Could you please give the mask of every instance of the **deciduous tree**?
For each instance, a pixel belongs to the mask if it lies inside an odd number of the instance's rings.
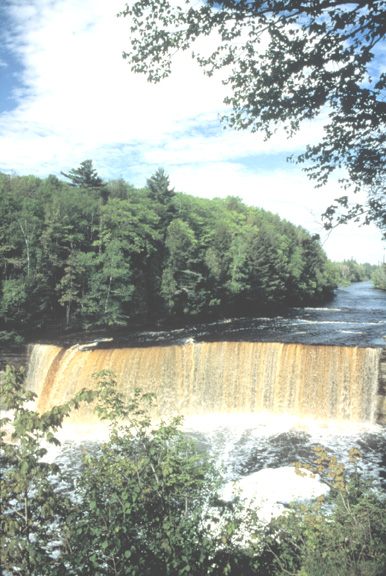
[[[41,414],[30,409],[29,403],[37,397],[34,393],[24,388],[24,372],[8,365],[0,380],[1,405],[5,415],[0,419],[1,500],[0,521],[1,534],[0,557],[2,573],[17,576],[59,576],[67,572],[57,553],[59,531],[66,516],[65,510],[69,500],[56,488],[55,479],[60,475],[60,467],[54,462],[50,462],[45,459],[48,444],[60,445],[55,434],[72,409],[77,407],[82,400],[91,401],[94,393],[82,391],[67,403]]]
[[[342,186],[367,191],[367,201],[351,205],[346,193],[325,211],[326,225],[331,227],[335,221],[344,222],[351,219],[375,222],[386,233],[385,171],[386,161],[386,104],[385,99],[386,75],[377,56],[382,59],[386,29],[386,2],[382,0],[322,0],[318,2],[311,0],[235,0],[196,2],[189,0],[179,3],[154,0],[138,0],[127,5],[120,15],[130,17],[130,50],[124,53],[134,71],[146,74],[150,81],[157,82],[170,74],[172,58],[177,51],[191,49],[194,58],[209,76],[222,69],[230,93],[225,100],[233,109],[223,120],[231,127],[263,132],[269,138],[280,125],[290,136],[298,131],[303,121],[321,116],[325,121],[323,139],[318,143],[310,143],[297,161],[311,163],[305,170],[318,186],[325,184],[333,170],[343,169]],[[207,51],[194,50],[195,41],[210,34],[214,39],[214,49]]]

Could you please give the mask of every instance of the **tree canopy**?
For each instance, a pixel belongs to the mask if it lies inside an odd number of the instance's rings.
[[[105,202],[107,200],[106,191],[106,184],[101,177],[98,176],[97,171],[93,166],[93,161],[89,159],[82,162],[78,168],[73,168],[67,173],[62,171],[61,174],[70,180],[70,186],[82,188],[87,190],[100,192],[99,193]]]
[[[88,328],[95,326],[126,326],[131,323],[163,319],[178,320],[211,316],[249,314],[283,305],[296,305],[323,300],[331,295],[339,280],[339,269],[328,261],[316,236],[262,209],[247,206],[237,197],[208,200],[173,191],[166,171],[159,169],[148,179],[146,188],[137,189],[121,180],[106,184],[103,188],[106,200],[102,201],[99,188],[89,187],[84,181],[73,185],[51,176],[45,179],[0,174],[0,340],[15,332],[21,333],[63,322],[69,327]]]
[[[386,30],[386,2],[382,0],[324,0],[317,2],[313,0],[209,0],[199,3],[188,0],[179,3],[154,0],[138,0],[127,5],[120,15],[130,17],[130,50],[122,55],[129,60],[134,71],[146,74],[150,81],[157,82],[171,73],[172,58],[178,50],[192,50],[192,54],[207,75],[212,76],[219,68],[226,71],[224,83],[230,87],[230,93],[224,101],[231,106],[231,112],[223,119],[232,128],[262,131],[269,138],[280,125],[290,136],[299,130],[302,122],[320,116],[325,120],[323,137],[319,143],[311,142],[296,161],[307,162],[306,173],[319,186],[325,184],[332,172],[338,169],[343,189],[366,190],[368,200],[351,205],[346,193],[327,209],[324,215],[327,227],[352,219],[366,223],[373,221],[386,233],[385,170],[386,74],[375,56],[383,50]],[[194,44],[201,37],[211,35],[214,39],[214,49],[208,52],[194,51]]]

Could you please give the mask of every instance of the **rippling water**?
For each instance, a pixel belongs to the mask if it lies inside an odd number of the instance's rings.
[[[119,346],[166,344],[180,343],[186,340],[192,340],[197,342],[222,341],[278,342],[289,343],[370,347],[379,347],[385,345],[386,327],[386,292],[375,290],[370,282],[361,282],[337,290],[334,299],[329,303],[321,307],[291,308],[285,314],[267,318],[263,317],[228,319],[187,328],[167,331],[146,331],[128,336],[121,336],[114,344]]]
[[[342,462],[347,462],[347,453],[350,448],[356,448],[362,452],[363,458],[361,463],[363,470],[386,487],[386,428],[378,425],[359,425],[328,421],[299,420],[295,417],[276,417],[267,414],[263,415],[245,415],[190,418],[186,422],[187,429],[207,450],[218,455],[228,480],[233,480],[267,468],[275,469],[292,465],[295,462],[313,463],[314,454],[313,447],[322,446],[331,454],[335,454]]]

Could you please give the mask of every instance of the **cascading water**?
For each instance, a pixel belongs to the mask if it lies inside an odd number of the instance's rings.
[[[193,343],[177,346],[80,351],[77,347],[68,349],[47,345],[35,345],[32,350],[27,378],[27,386],[38,394],[37,409],[43,411],[68,400],[79,390],[96,386],[92,374],[109,368],[117,377],[120,392],[127,398],[136,386],[157,395],[158,416],[165,416],[172,412],[185,415],[255,413],[289,414],[304,418],[361,422],[373,422],[375,418],[378,378],[379,350],[371,348],[359,348],[294,344],[243,342],[216,342],[212,343]]]
[[[374,290],[369,283],[359,283],[339,290],[335,299],[326,307],[294,310],[274,318],[231,319],[179,329],[125,334],[115,340],[117,348],[101,349],[106,344],[94,342],[95,350],[80,345],[69,348],[37,344],[31,348],[28,369],[28,387],[37,393],[39,411],[70,399],[78,389],[96,386],[92,374],[108,368],[116,374],[121,392],[127,397],[135,386],[157,394],[159,414],[185,414],[185,429],[206,449],[218,456],[228,481],[242,478],[259,486],[267,481],[265,473],[271,473],[268,483],[276,486],[274,497],[276,503],[285,501],[294,481],[289,468],[294,461],[312,461],[314,446],[321,445],[343,460],[352,446],[364,453],[363,465],[367,471],[386,482],[386,427],[376,423],[378,409],[383,403],[384,421],[386,416],[385,388],[376,390],[383,377],[379,375],[379,363],[386,333],[386,293]],[[92,420],[89,408],[75,414],[73,426],[68,424],[61,439],[65,441],[58,457],[75,477],[79,463],[77,441],[96,439],[101,432],[100,426],[88,427]],[[77,424],[87,422],[86,432]],[[259,470],[263,474],[258,482]],[[76,441],[66,442],[69,437]]]

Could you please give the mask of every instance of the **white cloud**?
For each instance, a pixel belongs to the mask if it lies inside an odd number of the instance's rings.
[[[23,59],[25,69],[23,81],[28,91],[17,110],[13,113],[8,124],[8,130],[24,133],[26,125],[38,125],[44,130],[55,131],[59,134],[70,132],[74,145],[89,145],[90,149],[111,143],[139,139],[152,142],[162,139],[163,150],[176,154],[175,149],[178,145],[178,154],[189,153],[192,145],[200,150],[206,137],[197,138],[181,137],[193,125],[218,123],[218,113],[225,108],[221,103],[226,90],[218,79],[207,79],[187,54],[178,55],[174,64],[174,75],[157,85],[147,84],[145,77],[132,74],[128,65],[121,57],[121,52],[127,45],[128,21],[114,17],[122,6],[120,0],[111,2],[96,1],[49,3],[44,0],[35,0],[35,6],[14,6],[13,17],[27,22],[27,29],[19,32],[14,48]],[[220,136],[205,142],[205,147],[218,150],[218,146],[239,146],[243,153],[256,153],[262,150],[292,149],[301,144],[302,135],[288,142],[281,136],[264,143],[262,136],[224,133]],[[179,142],[171,141],[176,132]]]
[[[22,106],[24,117],[47,124],[53,119],[58,126],[69,123],[78,131],[87,131],[97,120],[103,133],[107,130],[107,138],[115,138],[122,133],[122,126],[134,125],[135,131],[147,134],[150,127],[156,135],[159,128],[163,132],[179,120],[185,118],[188,110],[191,117],[204,110],[214,111],[218,105],[218,98],[213,91],[214,84],[209,82],[192,63],[188,67],[185,62],[178,61],[176,67],[177,73],[163,83],[156,86],[148,84],[145,78],[131,73],[128,65],[120,56],[127,43],[128,23],[123,19],[116,19],[115,14],[122,2],[93,2],[89,0],[80,4],[68,2],[61,4],[57,11],[47,9],[47,13],[41,14],[41,27],[26,33],[29,49],[24,54],[26,69],[25,79],[34,90],[35,98]],[[62,109],[62,115],[58,117],[58,108]],[[198,91],[191,90],[196,83]]]

